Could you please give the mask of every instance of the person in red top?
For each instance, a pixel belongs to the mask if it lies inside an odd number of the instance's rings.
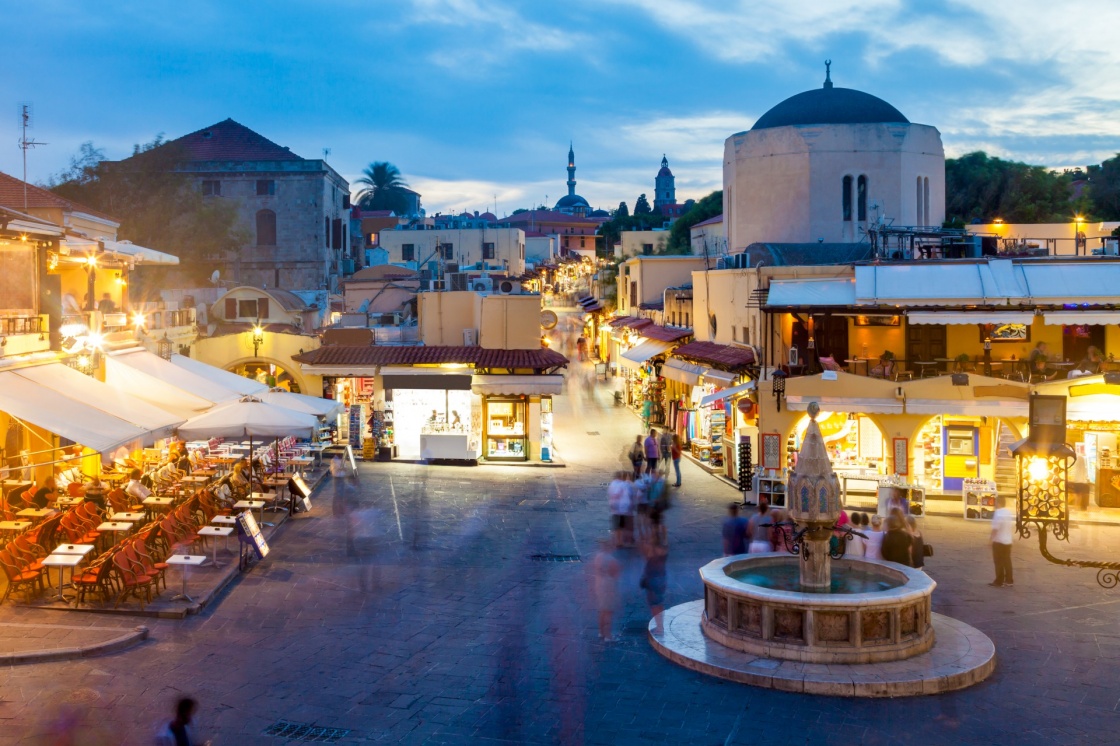
[[[681,487],[681,482],[680,462],[682,453],[679,435],[674,434],[670,451],[672,461],[675,472],[675,482],[674,487]]]

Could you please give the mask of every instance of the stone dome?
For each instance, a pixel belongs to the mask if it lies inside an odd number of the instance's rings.
[[[824,87],[803,92],[786,99],[769,110],[758,119],[751,130],[757,130],[787,126],[833,124],[887,123],[899,123],[908,124],[909,120],[896,108],[880,98],[858,90],[833,87],[829,81]]]
[[[556,204],[555,209],[580,207],[589,208],[589,204],[582,196],[573,194],[563,196]]]

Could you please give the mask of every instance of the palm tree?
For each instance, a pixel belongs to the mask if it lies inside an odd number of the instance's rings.
[[[356,180],[356,184],[362,187],[357,196],[357,203],[363,210],[391,210],[400,216],[406,215],[408,209],[407,184],[403,179],[398,168],[389,162],[372,162],[363,172],[363,177]]]

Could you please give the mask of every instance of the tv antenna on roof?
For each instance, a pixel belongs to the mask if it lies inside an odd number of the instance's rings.
[[[325,146],[322,150],[324,160],[327,160],[331,154],[331,148]]]
[[[21,137],[19,141],[19,146],[22,151],[23,171],[23,209],[25,213],[28,208],[27,183],[27,150],[40,145],[47,145],[48,143],[35,141],[37,140],[27,138],[27,131],[32,125],[32,104],[24,103],[19,105],[19,115],[21,131]]]

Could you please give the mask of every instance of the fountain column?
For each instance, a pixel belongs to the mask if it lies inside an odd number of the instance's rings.
[[[789,518],[805,530],[801,537],[800,584],[807,589],[828,589],[831,584],[831,561],[829,553],[829,542],[832,534],[831,530],[841,513],[839,481],[833,471],[816,417],[819,413],[819,406],[814,402],[808,406],[809,422],[795,468],[791,471],[787,489]]]

